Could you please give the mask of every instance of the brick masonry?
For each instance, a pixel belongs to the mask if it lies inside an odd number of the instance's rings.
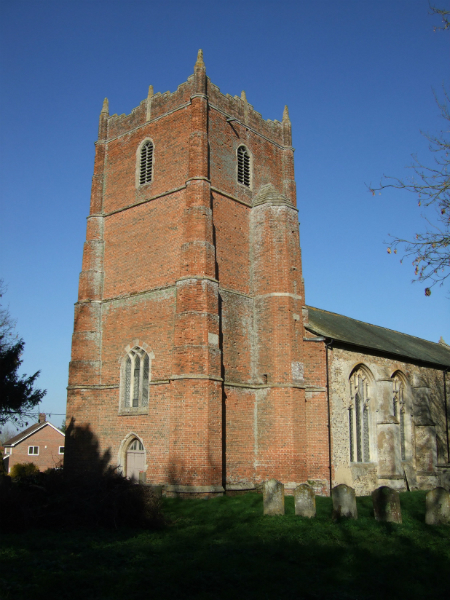
[[[64,462],[64,450],[60,454],[60,448],[65,446],[65,435],[47,422],[43,427],[34,432],[12,446],[6,445],[7,453],[4,458],[6,469],[9,472],[14,465],[18,463],[33,463],[42,471],[51,468],[58,468],[62,466]],[[29,446],[38,447],[38,455],[29,455]],[[19,433],[14,439],[21,436]],[[26,430],[22,433],[26,435]]]
[[[281,121],[264,120],[249,104],[243,91],[241,98],[225,95],[207,78],[201,51],[192,74],[174,93],[150,93],[130,115],[109,115],[106,99],[100,117],[91,199],[75,317],[68,391],[66,468],[82,470],[117,465],[126,473],[126,447],[136,438],[144,445],[146,481],[171,486],[170,493],[217,493],[255,488],[260,482],[274,477],[284,483],[287,493],[308,479],[320,493],[330,493],[330,460],[325,344],[306,341],[302,310],[305,306],[290,120],[286,107]],[[149,405],[124,410],[121,393],[121,375],[127,351],[137,345],[151,356]],[[152,182],[139,186],[139,149],[146,139],[154,144]],[[249,188],[237,182],[237,148],[244,144],[251,157],[251,184]]]

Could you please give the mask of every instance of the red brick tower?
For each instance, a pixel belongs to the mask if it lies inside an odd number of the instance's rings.
[[[257,483],[273,476],[292,487],[308,478],[305,390],[302,309],[304,301],[290,121],[286,107],[282,122],[263,120],[242,94],[241,98],[224,95],[208,80],[201,50],[192,75],[174,93],[154,94],[151,86],[148,97],[129,115],[109,115],[106,99],[100,117],[91,203],[75,319],[68,391],[68,433],[66,441],[66,467],[85,469],[117,463],[129,476],[144,472],[148,482],[165,484],[169,493],[222,493],[224,489],[250,489]],[[316,467],[314,477],[328,479],[328,464]]]

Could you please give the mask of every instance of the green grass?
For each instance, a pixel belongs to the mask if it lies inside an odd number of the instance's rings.
[[[377,523],[373,517],[371,498],[358,498],[359,520],[331,523],[331,502],[329,498],[317,498],[317,517],[311,520],[295,517],[293,497],[286,497],[286,516],[265,518],[262,514],[262,497],[256,494],[207,500],[164,500],[163,510],[172,523],[162,531],[116,530],[34,530],[19,534],[2,535],[0,546],[0,596],[1,600],[79,599],[179,599],[185,598],[238,600],[288,598],[356,600],[385,598],[389,599],[450,598],[450,526],[431,527],[424,524],[425,492],[401,494],[403,521],[402,525]]]

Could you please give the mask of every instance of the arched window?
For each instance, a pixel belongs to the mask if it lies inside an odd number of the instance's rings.
[[[140,153],[140,162],[139,181],[140,185],[148,183],[152,181],[153,167],[153,153],[154,147],[152,142],[149,140],[142,145]]]
[[[351,462],[370,462],[370,456],[369,412],[369,381],[367,376],[363,369],[359,368],[352,373],[350,380],[350,385],[351,403],[349,409],[349,429],[350,451],[350,458]]]
[[[134,347],[127,354],[124,360],[122,375],[124,379],[123,384],[123,404],[124,408],[132,408],[147,407],[149,400],[149,382],[150,364],[149,355],[142,349],[138,347]]]
[[[247,187],[250,187],[250,180],[251,182],[250,173],[250,154],[245,146],[239,146],[237,153],[238,158],[237,181]]]
[[[400,440],[401,456],[402,460],[406,460],[406,448],[405,425],[405,395],[404,382],[398,373],[395,373],[392,378],[393,380],[393,416],[399,420],[400,432]]]

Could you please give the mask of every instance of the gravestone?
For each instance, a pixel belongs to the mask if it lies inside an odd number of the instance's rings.
[[[375,519],[378,521],[387,522],[402,523],[402,518],[399,493],[395,490],[387,486],[382,486],[372,492],[372,499]]]
[[[310,518],[315,517],[316,513],[315,496],[314,490],[310,485],[306,484],[301,484],[295,488],[294,494],[295,504],[295,513],[296,515]]]
[[[450,523],[450,493],[442,487],[437,487],[426,494],[426,511],[425,522],[430,525],[437,525]]]
[[[280,482],[274,479],[272,479],[263,483],[263,497],[264,515],[285,515],[284,498],[284,485]]]
[[[342,517],[357,519],[358,517],[357,512],[355,492],[353,488],[344,484],[340,484],[332,489],[332,498],[333,506],[332,519],[336,520]]]

